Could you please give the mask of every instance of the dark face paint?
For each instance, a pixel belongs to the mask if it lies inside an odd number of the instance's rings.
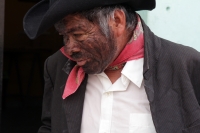
[[[117,51],[117,47],[116,42],[113,35],[113,33],[110,29],[110,36],[106,37],[101,31],[98,26],[97,26],[85,19],[78,16],[69,16],[65,18],[66,21],[65,28],[64,32],[60,32],[61,35],[63,35],[63,39],[65,44],[65,51],[72,59],[73,60],[77,62],[77,65],[81,66],[86,73],[91,74],[95,74],[103,72],[108,65],[113,61],[116,56]]]

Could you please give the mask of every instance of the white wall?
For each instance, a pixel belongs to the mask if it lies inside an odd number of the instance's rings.
[[[157,35],[168,40],[185,45],[190,46],[200,51],[200,0],[157,0],[156,3],[156,7],[154,10],[150,11],[145,11],[139,12],[142,16],[152,31]]]

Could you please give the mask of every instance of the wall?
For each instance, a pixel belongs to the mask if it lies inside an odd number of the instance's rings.
[[[146,19],[146,23],[155,34],[168,40],[170,40],[174,42],[180,43],[184,45],[190,46],[200,51],[200,36],[199,38],[200,32],[200,28],[199,24],[200,20],[200,7],[199,9],[200,4],[200,0],[157,0],[156,3],[156,8],[152,11],[143,11],[141,15]]]

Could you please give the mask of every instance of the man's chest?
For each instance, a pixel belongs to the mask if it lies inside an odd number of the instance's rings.
[[[119,78],[113,85],[105,75],[95,76],[97,75],[89,75],[88,80],[85,96],[83,112],[81,128],[81,133],[120,133],[124,132],[129,133],[155,133],[155,129],[152,120],[149,104],[143,84],[139,87],[126,78]]]

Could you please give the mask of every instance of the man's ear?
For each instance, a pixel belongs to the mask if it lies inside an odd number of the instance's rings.
[[[117,37],[121,36],[125,31],[126,25],[126,18],[125,13],[121,10],[117,9],[119,10],[115,10],[114,14],[114,18],[111,18],[109,22],[109,26],[111,27],[113,31],[116,36]]]

